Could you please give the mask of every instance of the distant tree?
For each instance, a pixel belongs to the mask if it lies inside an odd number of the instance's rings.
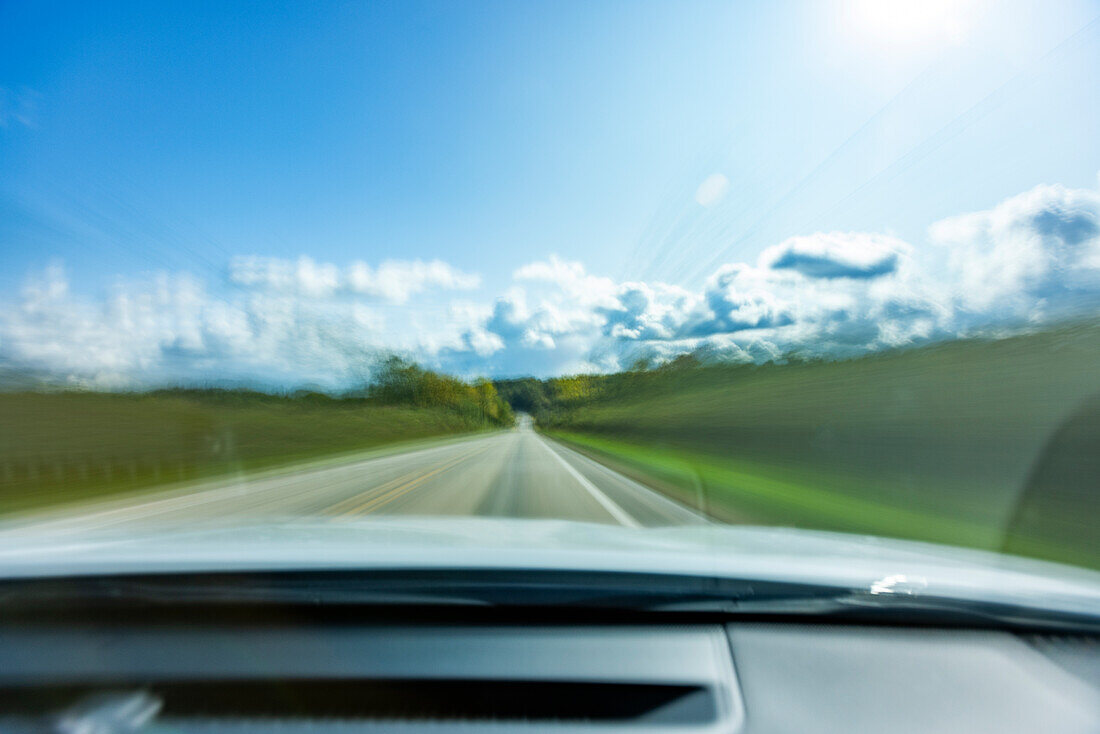
[[[368,397],[377,403],[430,408],[446,408],[454,410],[468,417],[495,424],[510,425],[514,420],[511,408],[501,398],[491,382],[483,379],[471,384],[450,376],[440,374],[423,368],[416,364],[394,355],[382,361],[374,372],[372,381],[367,391]]]

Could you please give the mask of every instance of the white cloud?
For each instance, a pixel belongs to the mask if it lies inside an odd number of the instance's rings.
[[[662,283],[647,284],[643,283],[624,283],[615,290],[615,302],[613,306],[600,307],[599,311],[606,319],[603,331],[604,335],[615,339],[634,340],[664,340],[671,339],[681,332],[689,315],[696,310],[700,297],[683,288]]]
[[[330,264],[320,264],[308,257],[304,256],[295,261],[282,259],[256,256],[238,256],[231,260],[229,274],[231,281],[245,287],[263,287],[277,292],[296,293],[314,297],[321,297],[331,295],[340,287],[341,274],[337,266]]]
[[[930,244],[919,250],[894,237],[875,233],[819,233],[791,238],[763,251],[755,264],[731,263],[719,267],[698,290],[660,282],[620,282],[588,272],[583,264],[552,256],[520,266],[495,300],[447,301],[447,292],[478,287],[479,278],[438,261],[386,261],[374,268],[360,262],[345,268],[308,259],[234,258],[229,267],[229,287],[211,287],[185,274],[164,274],[116,285],[106,298],[91,299],[72,292],[61,266],[54,265],[28,279],[24,288],[0,307],[0,360],[91,384],[112,385],[258,377],[270,383],[316,382],[336,386],[360,380],[379,353],[395,351],[435,367],[465,374],[553,374],[619,369],[639,358],[663,360],[690,351],[715,359],[765,361],[791,354],[835,356],[1036,323],[1100,310],[1100,193],[1042,185],[985,210],[943,220],[930,227]]]
[[[502,346],[484,365],[491,373],[502,374],[590,371],[599,368],[589,360],[593,347],[600,338],[606,321],[605,310],[618,307],[617,286],[611,279],[589,274],[581,263],[566,261],[553,256],[524,265],[513,273],[514,286],[497,299],[483,327],[486,332],[498,338]]]
[[[788,241],[761,256],[759,265],[731,264],[720,267],[698,293],[667,283],[620,283],[588,274],[580,263],[551,259],[532,263],[516,270],[517,287],[499,302],[485,328],[504,339],[506,354],[515,357],[540,349],[555,353],[538,357],[546,373],[554,372],[559,360],[623,367],[640,357],[663,359],[679,353],[701,349],[724,358],[762,360],[790,351],[813,353],[850,353],[934,337],[943,332],[951,309],[909,262],[909,246],[894,238],[861,233],[831,234]],[[789,268],[783,258],[794,252],[813,266]],[[575,345],[572,350],[562,349],[567,341]],[[529,365],[536,360],[516,360]],[[529,286],[538,283],[537,293]]]
[[[703,303],[687,320],[687,327],[679,336],[706,336],[719,333],[730,333],[747,330],[784,326],[792,323],[791,305],[788,300],[777,294],[778,279],[770,279],[749,266],[736,264],[722,266],[709,280],[704,290]]]
[[[720,173],[714,173],[707,177],[697,188],[695,194],[695,199],[697,203],[704,207],[709,207],[717,203],[723,199],[728,191],[730,183],[727,177]]]
[[[480,286],[480,277],[476,274],[465,273],[440,260],[426,262],[419,260],[408,261],[394,260],[385,261],[375,268],[363,262],[354,262],[344,270],[333,264],[319,263],[304,255],[295,261],[279,258],[255,256],[242,256],[231,259],[229,271],[230,280],[239,285],[252,288],[264,288],[275,292],[292,293],[318,298],[328,297],[338,292],[347,292],[379,298],[386,301],[399,304],[407,302],[410,297],[430,289],[453,290],[471,290]]]
[[[440,260],[426,261],[384,261],[376,270],[361,262],[353,263],[348,272],[347,284],[352,292],[380,297],[393,303],[405,303],[413,295],[421,293],[430,288],[449,290],[472,290],[480,286],[480,276],[473,274],[465,273]]]
[[[1028,317],[1035,320],[1096,305],[1100,296],[1100,192],[1070,189],[1060,186],[1040,186],[1006,200],[989,210],[948,218],[930,227],[932,241],[948,248],[951,277],[958,282],[961,306],[976,320]]]
[[[201,381],[260,381],[272,384],[316,383],[337,386],[362,380],[380,353],[401,350],[428,362],[449,349],[466,349],[462,333],[484,320],[485,313],[449,312],[445,304],[425,303],[387,313],[377,306],[346,298],[335,298],[330,267],[300,261],[288,267],[241,265],[232,281],[244,290],[216,295],[187,274],[158,274],[147,279],[118,283],[105,299],[96,300],[73,295],[63,269],[58,264],[29,279],[17,302],[0,311],[0,361],[49,373],[75,383],[114,387]],[[488,354],[494,336],[483,333],[472,348]]]
[[[899,265],[899,260],[910,252],[907,244],[891,236],[869,233],[848,233],[834,232],[792,237],[777,245],[766,249],[760,257],[760,265],[776,270],[792,270],[810,278],[849,278],[862,279],[879,277],[896,271]]]

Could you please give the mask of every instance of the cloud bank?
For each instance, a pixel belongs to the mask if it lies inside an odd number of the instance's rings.
[[[344,292],[378,297],[391,303],[401,304],[430,288],[449,290],[472,290],[480,286],[480,277],[476,274],[465,273],[437,259],[429,262],[387,260],[375,269],[363,262],[354,262],[344,270],[333,264],[318,263],[305,255],[294,261],[279,258],[245,256],[234,258],[230,263],[229,280],[238,285],[284,294],[290,293],[314,297],[324,297]]]
[[[520,266],[496,296],[480,296],[481,278],[440,261],[391,261],[343,265],[253,256],[233,258],[222,283],[204,283],[186,274],[165,273],[139,281],[117,283],[106,297],[93,299],[73,293],[61,264],[29,276],[20,293],[7,295],[0,317],[0,359],[7,365],[44,372],[70,382],[108,387],[241,380],[288,386],[307,382],[337,388],[366,379],[377,356],[395,351],[433,366],[462,374],[539,375],[622,369],[640,359],[661,361],[689,351],[738,361],[765,361],[792,355],[838,357],[915,343],[1025,327],[1100,312],[1100,192],[1041,185],[987,209],[935,222],[920,248],[881,232],[822,232],[790,238],[765,249],[753,263],[722,264],[698,289],[660,282],[619,282],[587,271],[583,264],[552,256]]]

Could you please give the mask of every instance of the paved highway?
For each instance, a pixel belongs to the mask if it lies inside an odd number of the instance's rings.
[[[703,517],[576,452],[533,431],[528,420],[521,420],[518,429],[448,441],[412,450],[331,465],[311,465],[306,468],[86,506],[25,518],[31,525],[88,529],[163,522],[175,525],[327,517],[334,520],[380,514],[493,516],[561,519],[619,524],[633,527],[706,522]]]

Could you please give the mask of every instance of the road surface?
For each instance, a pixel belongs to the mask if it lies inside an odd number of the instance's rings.
[[[175,525],[326,517],[334,520],[384,514],[436,516],[491,516],[558,519],[619,524],[634,527],[706,522],[701,515],[532,430],[529,420],[521,420],[517,429],[470,437],[399,453],[248,478],[79,507],[73,507],[23,519],[31,525],[87,529],[163,522]]]

